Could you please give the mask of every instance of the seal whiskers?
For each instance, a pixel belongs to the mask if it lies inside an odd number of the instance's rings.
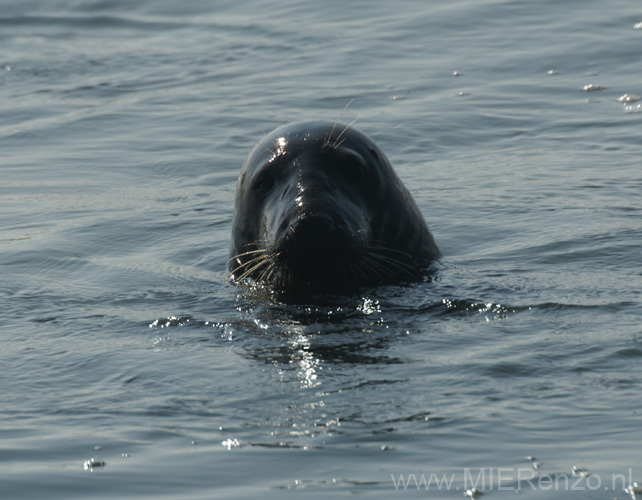
[[[339,116],[335,122],[334,123],[332,127],[325,143],[324,146],[329,147],[332,136],[337,125],[343,116],[343,115],[347,109],[352,103],[355,99],[353,97],[346,105],[341,112]]]
[[[345,139],[342,141],[338,143],[339,140],[343,135],[358,119],[359,118],[355,118],[354,120],[347,125],[345,127],[337,137],[332,145],[332,148],[335,149],[339,147],[344,141]]]
[[[258,249],[235,255],[229,261],[231,267],[231,262],[239,262],[245,257],[252,256],[252,258],[244,261],[231,270],[230,277],[237,281],[241,281],[250,276],[256,271],[267,265],[268,267],[273,259],[267,249]],[[240,271],[240,275],[236,276]]]

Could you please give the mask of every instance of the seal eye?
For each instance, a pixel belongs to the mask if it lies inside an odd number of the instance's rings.
[[[367,166],[364,160],[360,155],[354,153],[346,156],[343,167],[346,177],[351,180],[357,182],[362,181],[366,178],[367,174]]]
[[[275,182],[274,178],[270,176],[263,176],[257,180],[254,186],[255,191],[260,195],[266,195],[271,191],[274,186]]]

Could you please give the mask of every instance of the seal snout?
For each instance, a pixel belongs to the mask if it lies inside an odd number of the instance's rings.
[[[289,225],[277,244],[277,253],[286,254],[311,254],[318,258],[323,253],[335,249],[344,248],[351,244],[351,239],[345,227],[336,221],[328,214],[303,215]]]
[[[281,267],[288,270],[292,279],[297,282],[305,282],[324,283],[336,279],[338,273],[349,265],[345,258],[357,253],[358,244],[357,239],[342,222],[337,221],[327,214],[304,215],[293,222],[277,241],[273,251],[274,257]]]

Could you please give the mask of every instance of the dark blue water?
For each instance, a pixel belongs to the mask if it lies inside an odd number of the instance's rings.
[[[637,96],[642,96],[642,9],[631,1],[294,2],[44,1],[5,1],[0,16],[0,340],[0,489],[2,498],[330,498],[471,498],[483,491],[487,498],[638,498],[633,482],[642,483],[642,204],[642,114]],[[335,119],[353,98],[342,120],[353,121],[383,148],[421,208],[444,255],[432,282],[383,287],[319,304],[288,305],[247,293],[226,280],[234,190],[240,165],[263,131],[294,120]]]

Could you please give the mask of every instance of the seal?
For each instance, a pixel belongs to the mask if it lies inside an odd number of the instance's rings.
[[[362,287],[417,279],[433,260],[442,256],[421,213],[411,195],[394,171],[382,150],[365,134],[352,127],[333,122],[312,121],[287,124],[270,132],[251,151],[240,173],[236,193],[229,266],[233,280],[240,282],[250,279],[286,292],[341,293]]]

